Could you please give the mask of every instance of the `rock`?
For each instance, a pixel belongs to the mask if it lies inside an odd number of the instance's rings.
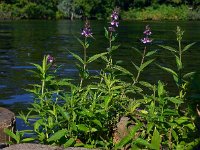
[[[4,147],[6,146],[6,142],[11,141],[11,137],[10,137],[6,134],[4,133],[4,129],[6,128],[11,130],[11,131],[15,132],[16,129],[14,128],[16,127],[15,114],[9,110],[5,108],[0,107],[0,148]]]
[[[94,149],[90,149],[78,147],[73,147],[65,148],[65,149],[61,147],[47,145],[37,144],[25,143],[27,144],[18,144],[12,145],[3,149],[4,150],[96,150]]]

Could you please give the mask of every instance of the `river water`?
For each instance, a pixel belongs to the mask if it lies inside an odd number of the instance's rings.
[[[30,103],[33,99],[31,95],[24,90],[29,84],[33,82],[27,70],[34,68],[30,64],[30,62],[35,63],[41,63],[44,54],[50,54],[55,57],[57,65],[63,65],[59,71],[59,75],[68,78],[78,79],[78,73],[75,67],[75,59],[69,54],[68,50],[80,55],[82,55],[83,51],[80,45],[77,41],[76,37],[81,37],[80,33],[84,23],[83,21],[68,21],[64,20],[58,21],[44,21],[36,20],[28,21],[24,20],[22,21],[0,21],[0,106],[8,108],[17,113],[18,112],[25,109],[26,104]],[[173,22],[165,21],[167,22],[137,21],[121,21],[118,30],[118,37],[116,43],[121,45],[114,55],[114,59],[118,60],[122,60],[122,66],[134,72],[134,67],[130,65],[130,61],[138,61],[138,56],[131,47],[144,48],[140,41],[143,36],[143,31],[146,25],[150,25],[153,33],[152,35],[153,41],[149,48],[153,50],[159,50],[155,57],[157,62],[169,66],[174,67],[175,60],[173,56],[157,46],[160,44],[177,47],[175,31],[177,25],[178,25],[185,30],[183,45],[193,42],[197,42],[184,56],[183,62],[184,61],[186,72],[194,70],[200,71],[200,22],[196,21],[186,22]],[[90,41],[91,46],[88,50],[88,55],[92,55],[98,53],[107,51],[108,43],[104,36],[104,27],[108,26],[107,21],[91,21],[92,32],[95,38]],[[142,78],[150,82],[157,82],[157,80],[164,80],[173,90],[172,79],[167,73],[161,70],[154,65],[152,66],[144,72]],[[102,64],[100,60],[90,65],[91,72],[96,72]]]

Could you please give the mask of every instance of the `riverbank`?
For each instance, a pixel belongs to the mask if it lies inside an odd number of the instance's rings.
[[[143,9],[131,9],[127,11],[122,12],[122,16],[121,14],[122,20],[200,20],[200,10],[190,8],[189,6],[185,5],[183,5],[179,7],[174,7],[170,5],[156,5],[158,6],[153,6],[147,7]]]
[[[37,3],[30,3],[26,5],[22,6],[24,7],[14,4],[10,4],[2,3],[0,5],[0,20],[7,20],[28,19],[39,19],[50,20],[71,19],[75,19],[86,18],[99,20],[104,19],[109,17],[109,9],[105,11],[106,10],[101,10],[101,12],[95,12],[89,11],[87,12],[86,10],[80,14],[73,12],[71,14],[66,14],[65,10],[63,12],[58,9],[59,7],[57,9],[49,8],[45,6],[36,4]],[[146,7],[133,7],[135,8],[130,7],[130,8],[125,10],[121,9],[120,19],[124,20],[200,20],[200,8],[198,7],[194,7],[187,5],[182,5],[178,6],[162,4],[163,5],[154,5]]]

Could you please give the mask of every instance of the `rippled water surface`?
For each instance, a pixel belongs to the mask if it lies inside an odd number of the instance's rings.
[[[82,50],[80,44],[77,42],[76,37],[80,37],[80,32],[83,25],[83,21],[39,21],[35,20],[33,21],[0,21],[0,106],[9,108],[15,112],[25,109],[25,104],[30,103],[33,97],[23,89],[26,89],[28,84],[34,82],[27,70],[30,69],[34,69],[34,67],[30,65],[30,62],[36,63],[40,63],[44,54],[50,54],[56,58],[56,65],[62,65],[59,71],[60,76],[71,78],[78,79],[78,73],[75,67],[75,59],[67,52],[69,50],[82,56]],[[162,44],[176,46],[175,35],[175,30],[177,25],[181,26],[185,31],[183,44],[187,44],[193,42],[197,42],[196,45],[192,47],[184,57],[185,67],[186,71],[196,70],[200,71],[200,22],[136,22],[132,21],[130,22],[121,22],[118,31],[118,36],[117,43],[121,45],[119,50],[115,52],[114,58],[119,59],[123,61],[122,65],[127,68],[132,70],[133,66],[130,65],[130,61],[137,61],[138,57],[132,48],[134,46],[140,48],[144,47],[140,43],[139,39],[143,37],[143,31],[146,24],[150,25],[153,33],[152,37],[154,41],[150,48],[159,50],[157,55],[156,53],[157,62],[173,67],[174,59],[169,53],[166,53],[156,45]],[[104,37],[104,26],[108,26],[107,22],[101,21],[91,21],[91,27],[92,27],[95,39],[91,41],[91,46],[88,51],[88,55],[92,55],[96,53],[104,52],[108,44]],[[170,76],[153,65],[143,74],[143,78],[151,82],[155,82],[159,79],[164,80],[170,85],[172,80]],[[90,73],[96,73],[102,64],[101,60],[91,65]]]

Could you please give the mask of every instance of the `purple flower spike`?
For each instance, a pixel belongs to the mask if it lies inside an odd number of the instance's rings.
[[[82,30],[81,36],[82,35],[86,37],[92,37],[92,34],[89,22],[87,20],[85,23],[85,26]]]
[[[108,28],[110,32],[114,32],[117,30],[115,28],[119,26],[119,21],[118,23],[119,15],[119,8],[115,8],[115,9],[112,13],[110,17],[111,17],[110,27]]]
[[[144,44],[147,44],[152,42],[152,38],[151,40],[149,37],[152,33],[150,28],[148,24],[145,28],[145,31],[143,32],[145,36],[142,40],[141,38],[141,42]]]
[[[48,53],[47,58],[47,63],[53,63],[54,62],[54,58],[50,55]]]

